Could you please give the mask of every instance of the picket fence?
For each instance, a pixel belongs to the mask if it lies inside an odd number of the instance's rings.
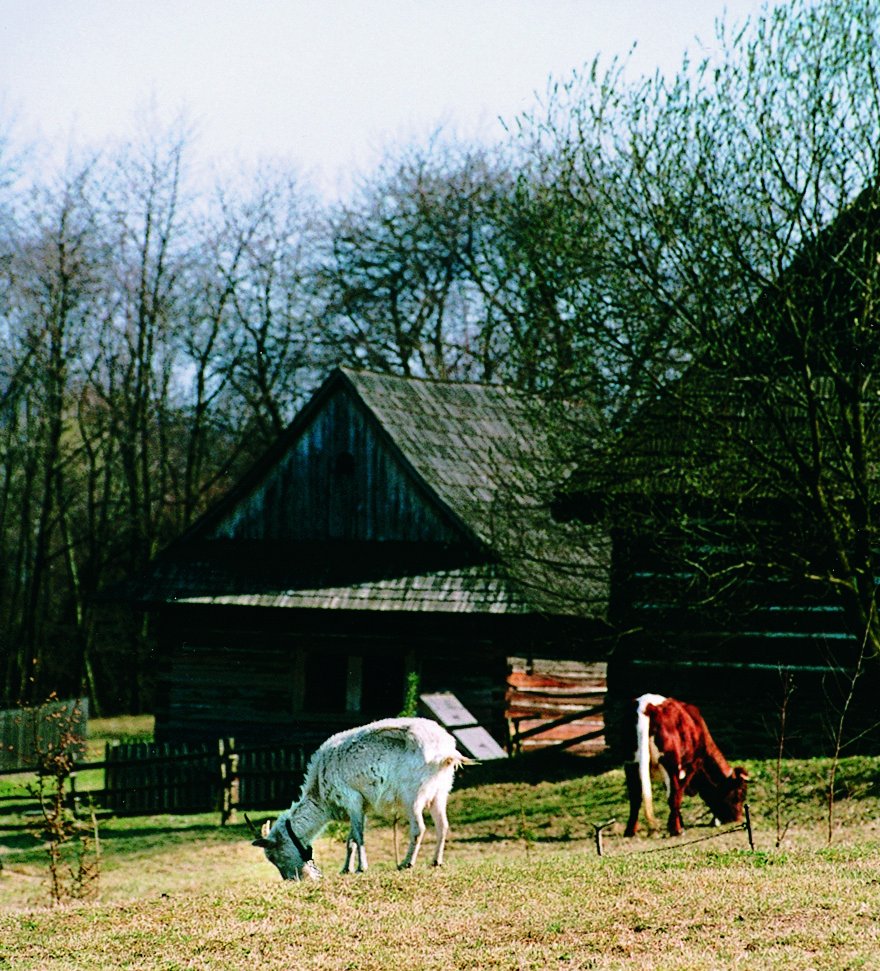
[[[220,811],[222,822],[228,821],[236,809],[281,808],[288,806],[299,789],[313,747],[295,744],[252,746],[237,746],[234,739],[220,739],[215,744],[185,743],[113,742],[106,746],[104,764],[105,783],[102,791],[89,791],[89,797],[116,815],[134,815]],[[76,793],[81,800],[84,792]]]

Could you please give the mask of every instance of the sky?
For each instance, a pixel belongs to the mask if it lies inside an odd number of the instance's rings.
[[[686,49],[695,55],[714,40],[714,21],[721,15],[737,22],[760,11],[763,0],[0,0],[0,125],[11,125],[14,138],[52,147],[61,159],[70,147],[98,147],[134,134],[137,118],[150,111],[164,125],[183,114],[194,130],[196,156],[207,163],[245,165],[271,159],[293,165],[330,199],[345,194],[358,174],[368,174],[385,151],[410,142],[422,143],[438,128],[461,139],[488,143],[503,135],[499,118],[511,121],[534,104],[551,79],[565,80],[600,55],[604,62],[631,52],[629,74],[675,73]]]

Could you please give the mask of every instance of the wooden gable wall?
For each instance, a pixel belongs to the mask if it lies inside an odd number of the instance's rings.
[[[461,543],[463,533],[443,512],[393,451],[373,419],[344,387],[330,396],[282,457],[247,496],[213,528],[210,538],[231,539],[310,541],[343,540]]]

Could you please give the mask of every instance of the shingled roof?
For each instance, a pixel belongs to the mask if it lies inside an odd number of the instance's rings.
[[[337,367],[267,455],[251,469],[239,484],[154,563],[150,576],[141,586],[141,599],[182,602],[336,609],[555,614],[596,618],[604,616],[607,604],[609,549],[605,535],[585,535],[583,528],[554,522],[549,510],[559,468],[551,455],[540,402],[502,387],[415,379]],[[239,546],[232,557],[215,553],[227,544],[219,542],[240,508],[292,448],[309,423],[333,395],[353,394],[374,429],[443,517],[471,548],[467,563],[439,563],[427,569],[416,564],[396,575],[357,575],[326,571],[319,583],[291,569],[267,570],[265,553],[246,557]],[[241,569],[247,559],[258,564],[256,572]]]

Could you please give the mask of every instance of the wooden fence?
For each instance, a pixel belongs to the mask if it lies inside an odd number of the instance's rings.
[[[105,788],[100,794],[101,805],[119,815],[173,812],[197,812],[218,810],[225,819],[236,809],[281,808],[289,805],[301,785],[306,765],[314,747],[305,745],[237,746],[233,739],[220,739],[215,745],[179,743],[110,743],[105,750]]]
[[[117,815],[144,815],[219,811],[222,824],[231,819],[236,809],[285,809],[298,793],[313,746],[300,745],[236,746],[234,739],[221,739],[215,744],[109,743],[105,749],[105,760],[98,762],[76,762],[68,782],[69,797],[74,810],[84,810],[86,805]],[[84,774],[103,770],[103,787],[84,786],[81,781]],[[21,804],[33,802],[36,797],[20,794],[2,797],[2,802]],[[3,776],[30,771],[26,766],[0,771]]]
[[[73,757],[82,757],[83,751],[81,740],[86,737],[88,714],[88,699],[81,698],[46,702],[38,707],[9,709],[0,711],[0,771],[22,768],[37,768],[46,754],[57,752],[63,748],[72,748]]]
[[[528,751],[565,748],[579,755],[597,755],[605,751],[605,702],[607,690],[606,664],[602,663],[587,663],[571,661],[535,660],[515,659],[507,679],[506,712],[509,729],[509,746],[512,754]]]

